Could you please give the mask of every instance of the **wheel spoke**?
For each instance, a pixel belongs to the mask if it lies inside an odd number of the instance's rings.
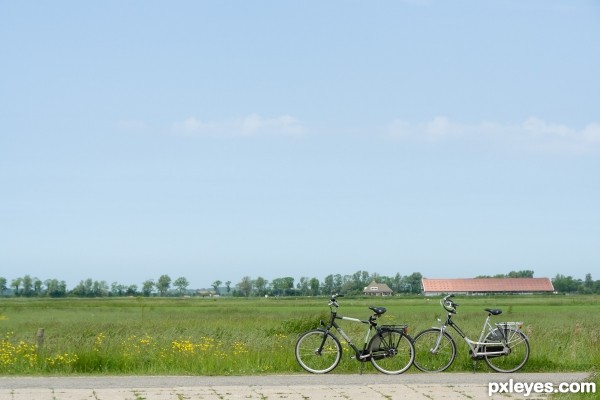
[[[529,344],[526,336],[521,331],[513,329],[507,329],[505,336],[507,338],[505,346],[509,349],[507,355],[495,356],[486,356],[484,357],[487,364],[493,369],[499,372],[514,372],[522,368],[527,361],[529,356]],[[498,343],[498,330],[490,333],[486,339],[487,342],[491,342]],[[495,351],[498,346],[497,344],[490,346],[486,346],[484,350]],[[495,347],[492,349],[489,347]]]
[[[414,360],[414,349],[411,338],[398,331],[384,331],[381,336],[378,335],[374,336],[369,345],[372,365],[381,372],[388,374],[399,374],[404,372],[410,368]]]
[[[326,373],[334,369],[340,362],[342,350],[340,343],[333,335],[320,330],[315,330],[304,333],[298,340],[295,349],[295,355],[298,362],[304,369],[312,373]]]
[[[456,345],[451,337],[447,334],[442,332],[438,329],[430,329],[422,332],[417,335],[414,340],[415,353],[415,358],[414,363],[417,368],[425,372],[441,372],[448,368],[454,360],[456,355]]]

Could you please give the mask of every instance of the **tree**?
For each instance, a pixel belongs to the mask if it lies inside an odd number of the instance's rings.
[[[239,291],[243,296],[248,297],[249,297],[252,291],[253,284],[251,278],[248,276],[244,276],[241,281],[236,285]]]
[[[11,287],[14,287],[15,289],[15,296],[18,296],[19,294],[19,288],[22,282],[22,278],[19,277],[12,280]]]
[[[49,279],[44,282],[46,286],[47,290],[46,292],[49,297],[53,298],[64,297],[67,292],[66,285],[65,281],[59,281],[56,279]]]
[[[219,294],[219,288],[222,283],[220,280],[216,280],[211,286],[212,286],[216,294]]]
[[[308,295],[309,291],[309,278],[307,277],[301,277],[297,285],[297,289],[299,290],[301,295],[304,296]]]
[[[594,285],[594,281],[593,281],[591,273],[587,273],[585,276],[584,285],[586,288],[592,289]]]
[[[415,272],[410,275],[402,277],[402,282],[401,284],[403,291],[416,294],[421,293],[421,288],[422,276],[419,272]]]
[[[258,296],[263,296],[266,294],[268,282],[269,281],[264,278],[259,276],[256,280],[253,281],[253,285],[255,289]]]
[[[316,296],[319,294],[320,284],[319,280],[313,277],[313,278],[310,279],[309,283],[310,289],[310,293],[312,296]]]
[[[106,281],[94,281],[92,285],[91,295],[95,297],[103,297],[108,296],[109,292],[109,287]]]
[[[233,282],[229,281],[227,281],[225,282],[226,288],[226,290],[228,294],[230,293],[231,289],[231,283]]]
[[[331,294],[336,293],[341,293],[343,282],[343,278],[341,274],[337,274],[333,276],[333,288],[334,292]]]
[[[0,277],[0,296],[2,296],[5,290],[6,291],[7,289],[7,282],[6,278],[2,277]]]
[[[385,279],[382,278],[382,283],[386,283],[395,293],[398,293],[402,291],[401,282],[402,284],[402,277],[399,272],[394,277],[390,278],[391,277],[385,277]]]
[[[79,297],[83,297],[92,296],[92,292],[93,280],[89,278],[88,279],[80,281],[78,285],[74,287],[72,291],[71,292],[72,295]]]
[[[146,297],[150,297],[155,286],[155,284],[153,280],[145,280],[147,281],[143,282],[142,289],[142,294]]]
[[[111,285],[111,290],[110,292],[112,296],[117,296],[117,297],[121,296],[125,293],[126,289],[126,286],[122,284],[116,283],[118,282],[113,282]]]
[[[171,282],[171,278],[167,275],[161,275],[158,280],[156,284],[156,288],[159,292],[160,295],[163,296],[166,294],[170,287]]]
[[[289,294],[290,290],[294,288],[294,278],[290,277],[285,277],[281,278],[277,278],[272,281],[272,286],[274,294],[279,295],[284,295]]]
[[[353,276],[351,275],[344,275],[342,278],[341,288],[340,288],[339,292],[343,294],[351,294],[356,291],[355,290],[355,280]]]
[[[334,294],[334,278],[332,274],[325,276],[323,283],[322,290],[323,294],[329,295]]]
[[[41,296],[42,294],[42,288],[43,282],[38,278],[34,278],[33,284],[34,290],[34,294],[35,292],[36,296]]]
[[[89,297],[93,296],[94,284],[94,283],[93,279],[89,278],[88,278],[84,281],[82,281],[82,285],[83,289],[82,294],[84,296],[89,296]]]
[[[184,277],[179,277],[173,282],[174,286],[178,288],[180,295],[183,295],[185,291],[189,285],[189,281]]]
[[[22,295],[26,297],[30,297],[32,295],[33,291],[33,281],[30,275],[25,275],[22,279],[22,285],[23,289],[22,291]]]
[[[129,296],[136,296],[138,293],[138,289],[137,285],[133,284],[131,285],[129,285],[126,290],[126,295]]]
[[[362,292],[365,287],[369,284],[372,279],[367,271],[358,271],[353,274],[353,282],[352,291],[355,292]]]
[[[577,291],[581,283],[581,280],[576,280],[571,276],[565,276],[561,274],[557,274],[555,278],[552,281],[554,287],[556,291],[566,293],[572,293]]]
[[[534,274],[534,270],[523,270],[519,271],[511,271],[507,276],[507,277],[512,278],[533,278]]]

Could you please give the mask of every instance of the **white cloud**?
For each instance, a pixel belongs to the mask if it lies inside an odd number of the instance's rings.
[[[436,143],[463,141],[485,143],[494,146],[502,146],[515,149],[556,153],[586,153],[600,150],[600,123],[591,123],[581,130],[576,129],[563,124],[551,122],[535,117],[530,117],[521,123],[515,124],[508,124],[486,121],[476,124],[463,124],[452,121],[444,116],[437,116],[430,121],[414,124],[401,120],[396,120],[391,123],[387,130],[388,135],[397,139],[417,142]]]
[[[204,121],[194,117],[190,117],[183,121],[173,124],[172,131],[177,134],[192,135],[233,136],[249,136],[272,135],[301,135],[305,130],[298,120],[293,117],[288,115],[284,115],[276,117],[263,117],[255,113],[250,115],[240,119],[236,119],[216,121]]]
[[[430,138],[436,139],[445,137],[451,134],[454,128],[448,118],[443,116],[436,116],[433,120],[426,123],[422,125],[422,132]]]
[[[585,127],[583,131],[583,135],[586,141],[590,142],[588,143],[600,144],[600,123],[591,123]]]

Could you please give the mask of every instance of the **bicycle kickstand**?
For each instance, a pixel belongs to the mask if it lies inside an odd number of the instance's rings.
[[[477,360],[473,360],[473,373],[476,373],[477,365],[478,360],[477,362]]]

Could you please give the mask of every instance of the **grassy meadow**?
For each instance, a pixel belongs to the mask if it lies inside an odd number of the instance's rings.
[[[140,374],[229,375],[303,372],[295,360],[293,352],[295,340],[300,333],[318,326],[319,320],[328,318],[327,298],[131,298],[97,299],[0,299],[0,375],[78,374]],[[560,371],[595,371],[600,362],[600,296],[540,296],[455,297],[455,301],[460,305],[454,319],[471,339],[477,339],[486,316],[483,307],[501,308],[504,312],[493,321],[523,321],[531,346],[531,357],[522,372]],[[446,317],[436,298],[411,297],[371,298],[340,298],[339,314],[364,319],[369,316],[368,305],[385,306],[389,311],[380,319],[381,324],[409,323],[411,335],[437,324],[436,319]],[[452,334],[458,345],[458,357],[449,371],[473,371],[473,365],[468,355],[468,350],[458,335]],[[343,360],[334,372],[357,373],[360,368],[359,363],[349,357],[354,355],[346,346]],[[366,325],[342,321],[342,328],[358,343],[362,343]],[[44,342],[38,347],[38,328],[44,328]],[[479,371],[489,371],[485,362],[478,362]],[[367,364],[365,373],[375,373],[374,368]],[[408,373],[418,373],[414,367]]]

